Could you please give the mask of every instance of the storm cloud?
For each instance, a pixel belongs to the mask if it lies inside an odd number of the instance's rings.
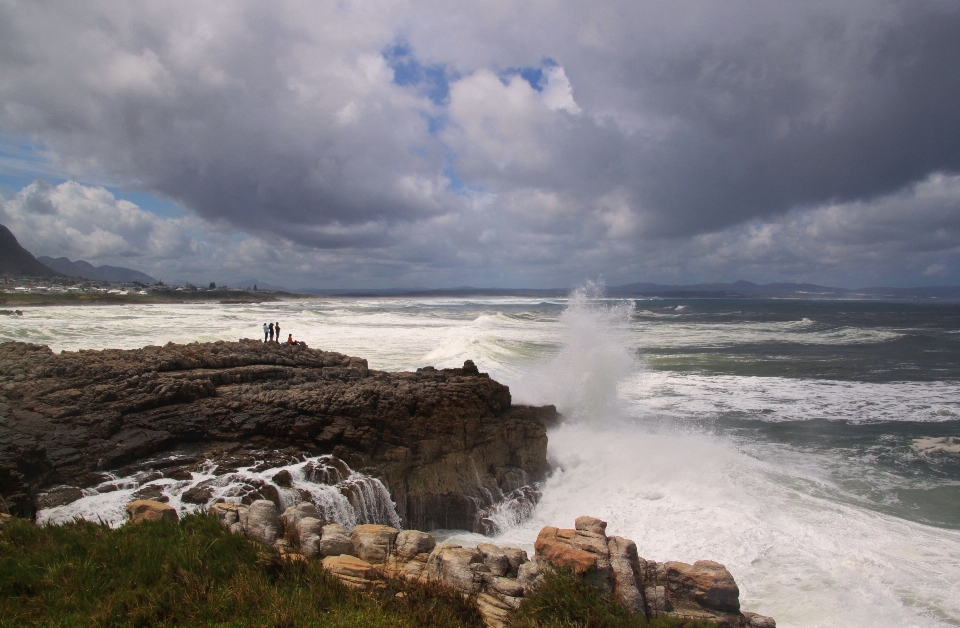
[[[566,285],[603,273],[609,281],[733,279],[919,283],[958,282],[960,131],[960,8],[954,3],[866,0],[838,3],[499,2],[494,4],[405,2],[210,2],[190,6],[177,2],[0,2],[0,131],[39,150],[74,188],[36,184],[7,198],[7,214],[22,215],[20,237],[37,243],[37,254],[56,254],[54,218],[106,184],[170,199],[190,211],[191,227],[148,215],[140,230],[168,229],[158,248],[137,246],[152,271],[195,257],[198,270],[223,254],[204,260],[205,251],[247,248],[267,274],[295,275],[295,285]],[[98,237],[105,260],[132,237],[105,226]],[[97,205],[124,211],[113,196]]]

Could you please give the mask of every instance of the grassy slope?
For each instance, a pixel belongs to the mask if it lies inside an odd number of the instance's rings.
[[[396,583],[376,594],[364,595],[348,589],[323,570],[318,561],[283,561],[273,550],[226,531],[214,518],[191,514],[176,525],[160,522],[113,528],[84,522],[42,528],[17,518],[0,532],[0,626],[121,626],[312,627],[481,628],[483,624],[472,602],[444,588]],[[550,575],[535,596],[526,599],[517,614],[515,628],[640,628],[649,624],[641,617],[631,616],[608,595],[601,594],[570,573]],[[673,620],[656,620],[648,625],[658,628],[700,628],[703,624]]]
[[[178,525],[160,523],[125,526],[115,530],[85,522],[41,528],[17,519],[0,533],[0,626],[332,626],[345,628],[378,626],[404,628],[426,627],[483,626],[474,607],[456,594],[423,588],[404,587],[404,596],[396,597],[395,590],[369,597],[347,589],[322,569],[318,561],[296,562],[279,560],[273,551],[225,531],[214,519],[200,515],[187,517]]]

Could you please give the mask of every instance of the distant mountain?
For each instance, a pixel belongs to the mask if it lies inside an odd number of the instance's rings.
[[[96,267],[82,259],[72,263],[67,257],[53,258],[46,256],[42,256],[37,259],[44,264],[64,275],[98,281],[119,282],[137,282],[145,284],[156,284],[157,280],[146,274],[129,268],[104,265]]]
[[[34,256],[21,246],[14,235],[7,227],[0,225],[0,274],[11,276],[42,277],[55,277],[62,276],[61,273],[37,260]]]
[[[638,283],[609,287],[606,291],[612,296],[652,296],[680,298],[763,298],[846,299],[960,299],[960,286],[943,286],[906,288],[872,287],[854,289],[830,287],[813,284],[781,283],[759,284],[740,280],[732,283],[711,283],[680,285],[666,285],[650,283]]]

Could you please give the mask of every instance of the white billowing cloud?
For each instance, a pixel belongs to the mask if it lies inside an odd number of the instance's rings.
[[[251,280],[292,288],[479,285],[569,287],[569,276],[582,280],[603,274],[611,285],[638,281],[681,282],[746,277],[761,281],[800,280],[850,286],[890,283],[942,282],[960,267],[960,176],[936,174],[915,185],[877,200],[798,209],[771,220],[750,222],[690,238],[648,242],[642,248],[635,245],[639,225],[624,192],[607,195],[588,212],[581,211],[576,200],[549,190],[527,189],[511,190],[455,213],[439,213],[421,223],[334,225],[313,231],[309,238],[339,243],[337,248],[322,249],[301,245],[268,232],[249,234],[191,216],[164,218],[144,210],[100,187],[68,182],[55,186],[37,180],[6,200],[0,199],[0,219],[32,253],[131,267],[167,281],[234,283]]]
[[[466,173],[491,173],[511,168],[526,170],[544,170],[551,166],[548,138],[556,122],[554,113],[544,106],[539,94],[527,81],[518,76],[511,76],[505,85],[493,71],[480,70],[453,83],[450,88],[450,117],[453,124],[444,135],[444,139],[454,148]],[[489,165],[495,166],[492,172]]]
[[[581,110],[574,100],[572,87],[566,75],[562,66],[552,65],[544,69],[545,81],[541,95],[542,102],[551,110],[562,110],[577,115]]]
[[[90,187],[69,181],[54,187],[41,179],[24,188],[10,199],[2,202],[3,223],[17,235],[22,245],[36,255],[65,256],[75,260],[101,261],[143,257],[158,258],[174,258],[193,253],[197,246],[196,241],[188,236],[185,221],[178,219],[162,219],[128,201],[115,198],[112,193],[101,187]]]
[[[170,277],[219,268],[238,276],[277,273],[287,285],[571,285],[602,273],[611,283],[650,279],[694,280],[709,273],[786,279],[824,272],[853,281],[867,266],[960,281],[953,255],[953,212],[923,195],[960,170],[960,65],[960,10],[949,3],[909,4],[888,0],[759,4],[746,0],[674,4],[651,1],[444,3],[378,1],[184,3],[171,0],[134,4],[113,0],[55,1],[0,4],[0,137],[44,147],[53,179],[71,178],[154,194],[184,207],[183,219],[152,218],[93,186],[26,190],[4,202],[36,249],[107,262],[137,256]],[[81,220],[100,211],[116,214],[116,224]],[[523,79],[540,72],[536,88]]]

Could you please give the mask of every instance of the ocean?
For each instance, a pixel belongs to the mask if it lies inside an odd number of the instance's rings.
[[[467,358],[511,388],[515,403],[555,404],[567,420],[549,433],[549,457],[555,469],[542,488],[543,498],[525,520],[503,515],[495,542],[531,548],[542,525],[570,526],[583,513],[606,519],[609,533],[634,539],[642,557],[659,561],[711,559],[725,564],[740,585],[742,608],[775,617],[779,627],[894,626],[960,626],[960,454],[923,449],[960,433],[960,305],[943,303],[713,299],[609,299],[590,284],[565,298],[320,298],[247,305],[187,304],[129,306],[25,308],[23,317],[3,317],[0,338],[48,344],[53,350],[97,349],[262,337],[263,322],[280,321],[283,332],[314,347],[366,358],[371,368],[390,370],[460,366]],[[436,531],[445,538],[473,543],[482,537],[458,531]]]

